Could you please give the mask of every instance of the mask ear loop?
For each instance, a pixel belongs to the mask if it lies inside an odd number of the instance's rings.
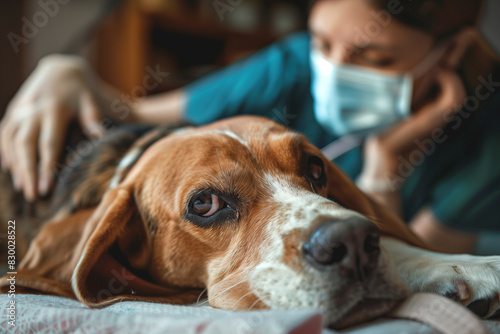
[[[443,41],[439,42],[410,72],[414,80],[419,78],[429,71],[439,60],[443,55],[452,38],[448,38]]]
[[[360,136],[352,135],[345,135],[335,140],[326,146],[321,149],[322,154],[328,159],[332,161],[338,157],[351,150],[361,145],[364,139]]]

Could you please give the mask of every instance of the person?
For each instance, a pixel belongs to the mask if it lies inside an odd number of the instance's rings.
[[[417,234],[440,250],[451,252],[473,252],[479,231],[500,231],[497,215],[500,202],[500,156],[497,143],[500,139],[499,61],[483,42],[474,26],[480,11],[480,2],[473,0],[410,1],[386,0],[317,0],[312,3],[309,18],[309,32],[298,33],[281,40],[249,57],[178,90],[132,100],[125,98],[98,78],[81,58],[57,55],[44,58],[10,103],[0,127],[2,167],[11,171],[15,188],[21,190],[29,200],[48,193],[54,182],[53,163],[60,156],[68,124],[77,118],[85,132],[98,137],[103,129],[99,122],[103,117],[136,123],[158,124],[186,120],[197,125],[238,114],[251,114],[269,117],[306,135],[319,148],[346,136],[364,139],[361,144],[333,159],[364,191],[404,219]]]

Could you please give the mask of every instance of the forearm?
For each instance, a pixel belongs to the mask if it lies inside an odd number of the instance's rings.
[[[154,95],[137,98],[132,98],[128,95],[123,93],[114,87],[89,74],[87,80],[95,95],[102,116],[118,122],[157,125],[161,124],[178,122],[182,120],[187,104],[187,99],[185,90],[181,88],[171,91]]]
[[[471,253],[476,245],[477,239],[477,235],[474,233],[456,230],[452,229],[441,224],[439,220],[429,208],[422,208],[410,222],[409,226],[413,232],[426,242],[442,252],[457,253]]]
[[[163,93],[138,99],[135,104],[131,116],[133,121],[138,123],[155,124],[175,123],[181,121],[185,112],[187,103],[187,99],[185,90],[181,88],[165,93]]]

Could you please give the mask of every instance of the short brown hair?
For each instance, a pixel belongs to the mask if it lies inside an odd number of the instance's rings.
[[[385,10],[396,7],[401,8],[401,11],[393,15],[394,19],[403,24],[423,30],[436,37],[436,39],[441,39],[451,35],[464,27],[476,24],[482,7],[483,0],[365,0],[377,10]],[[326,1],[324,0],[311,0],[309,8],[319,1]]]
[[[365,0],[379,10],[390,8],[388,6],[394,6],[395,1],[400,4],[401,11],[392,17],[402,23],[425,31],[436,37],[437,39],[441,39],[451,35],[465,27],[475,25],[477,22],[481,7],[483,1],[479,0]]]

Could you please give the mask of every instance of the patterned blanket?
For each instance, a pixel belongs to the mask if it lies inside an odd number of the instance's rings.
[[[76,301],[60,297],[33,295],[17,295],[13,298],[8,298],[8,295],[0,295],[1,318],[0,323],[0,333],[32,334],[47,333],[149,333],[176,334],[181,333],[226,334],[257,334],[280,333],[303,334],[332,334],[340,332],[322,328],[322,317],[320,313],[313,310],[281,311],[260,311],[238,312],[213,309],[202,303],[196,306],[179,306],[141,302],[121,302],[100,310],[90,309]],[[411,321],[382,319],[374,323],[364,325],[342,332],[352,334],[368,334],[415,333],[424,334],[437,333],[434,329],[420,323]],[[486,327],[493,333],[500,333],[500,322],[484,321]],[[14,318],[15,327],[11,325]]]

